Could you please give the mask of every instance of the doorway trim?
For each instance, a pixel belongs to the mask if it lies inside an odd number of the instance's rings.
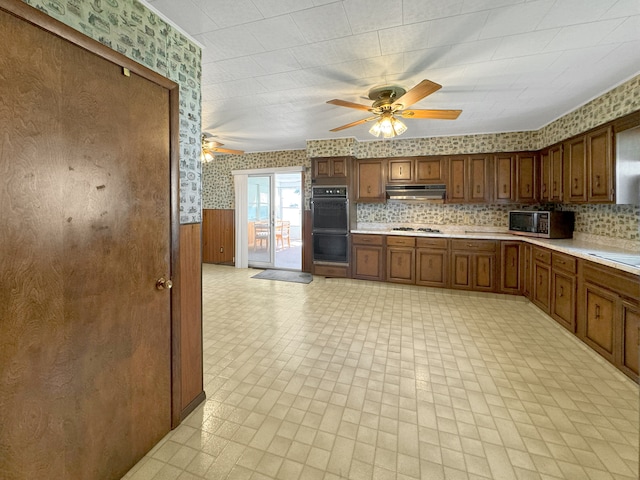
[[[248,220],[247,216],[248,196],[248,188],[247,184],[249,175],[265,175],[283,173],[295,173],[299,172],[304,174],[305,166],[292,166],[288,167],[280,167],[240,170],[233,170],[235,197],[235,229],[236,233],[235,246],[235,268],[248,268]],[[304,217],[300,220],[304,223]]]

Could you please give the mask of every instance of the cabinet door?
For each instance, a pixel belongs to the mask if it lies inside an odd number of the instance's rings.
[[[541,152],[540,159],[540,197],[543,202],[550,201],[552,195],[551,182],[551,158],[549,150],[544,150],[546,151]]]
[[[479,253],[472,256],[472,286],[474,290],[485,291],[495,291],[495,254],[483,254]]]
[[[444,166],[444,158],[417,158],[415,161],[415,167],[416,183],[445,183]]]
[[[586,153],[585,142],[585,136],[565,142],[565,190],[568,194],[567,199],[570,202],[587,202],[587,197],[586,179],[587,173]]]
[[[617,296],[614,293],[596,286],[589,283],[585,283],[584,288],[585,315],[584,338],[585,342],[609,361],[614,364],[615,336],[615,332],[616,324],[615,320]]]
[[[552,317],[556,319],[559,323],[573,333],[575,333],[575,299],[576,281],[574,275],[569,275],[553,269],[552,272],[551,303],[550,312]]]
[[[415,248],[399,247],[387,247],[387,275],[386,280],[389,282],[411,284],[415,284]]]
[[[416,251],[416,284],[420,285],[442,287],[447,287],[448,256],[446,250],[435,250],[418,248]]]
[[[533,262],[533,279],[534,283],[532,288],[533,292],[533,302],[548,314],[550,305],[550,290],[551,268],[550,266],[536,261]]]
[[[454,288],[470,289],[472,287],[471,268],[471,256],[472,255],[460,252],[452,252],[451,258],[452,272],[451,286]]]
[[[501,291],[505,293],[520,294],[521,292],[520,257],[521,246],[520,242],[501,242]]]
[[[449,182],[447,188],[447,199],[453,203],[462,203],[466,201],[467,171],[467,157],[462,156],[460,157],[451,157],[448,159],[449,167],[449,173],[448,178]]]
[[[469,184],[470,190],[468,194],[468,200],[473,203],[478,203],[490,201],[489,165],[490,159],[484,156],[471,156],[469,159]]]
[[[525,297],[531,299],[532,268],[532,246],[528,243],[524,243],[521,250],[522,252],[522,279],[521,277],[522,292]]]
[[[383,280],[383,247],[371,245],[354,245],[352,251],[353,251],[352,278],[370,280]]]
[[[550,201],[558,202],[563,201],[564,195],[564,185],[563,180],[564,171],[563,164],[564,166],[563,152],[564,150],[562,145],[558,145],[549,149],[550,165],[550,182],[551,194]]]
[[[639,369],[640,329],[640,305],[624,301],[622,305],[622,332],[623,336],[621,356],[621,366],[623,371],[637,381],[639,373]]]
[[[414,162],[410,159],[400,159],[398,160],[388,160],[388,179],[387,183],[411,183],[414,179],[413,170]]]
[[[509,202],[515,199],[514,187],[515,167],[515,155],[511,154],[500,154],[494,156],[494,200],[497,202]]]
[[[586,136],[587,159],[588,169],[588,190],[587,194],[589,202],[611,202],[614,200],[613,189],[613,163],[612,140],[612,128],[609,126],[591,133]]]
[[[313,178],[318,178],[329,177],[331,172],[330,165],[330,158],[312,158],[313,166]]]
[[[538,180],[537,176],[538,172],[537,163],[538,159],[536,154],[532,153],[523,153],[516,156],[516,201],[522,203],[534,203],[538,201]]]
[[[356,170],[357,174],[356,202],[373,203],[382,203],[385,201],[384,178],[384,164],[383,160],[365,160],[363,161],[358,161]]]

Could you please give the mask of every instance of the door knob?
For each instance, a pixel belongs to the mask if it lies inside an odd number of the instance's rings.
[[[156,287],[158,290],[171,289],[173,285],[172,281],[170,279],[166,279],[162,277],[158,279],[156,283]]]

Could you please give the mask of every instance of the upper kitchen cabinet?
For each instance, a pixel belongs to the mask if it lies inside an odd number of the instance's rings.
[[[355,202],[364,203],[384,203],[386,200],[385,187],[386,160],[382,159],[358,159],[356,162],[356,175]]]
[[[541,201],[546,202],[561,202],[563,199],[563,148],[562,144],[558,144],[542,151],[540,157],[541,168],[540,195]]]
[[[322,158],[312,158],[312,180],[316,183],[323,183],[324,180],[329,179],[329,183],[346,183],[349,177],[351,157],[324,157]],[[337,179],[337,182],[334,179]]]
[[[414,173],[415,163],[415,159],[399,158],[397,159],[389,159],[387,163],[388,165],[388,170],[387,183],[398,183],[402,184],[413,183],[415,178]]]
[[[447,158],[448,165],[447,198],[448,203],[484,203],[490,201],[491,184],[489,172],[490,162],[490,157],[485,155],[462,155]]]
[[[614,170],[613,137],[612,127],[609,125],[571,139],[564,142],[564,168],[566,201],[573,203],[610,203],[614,201]]]
[[[537,154],[532,152],[523,152],[521,153],[502,153],[494,155],[494,199],[496,203],[506,203],[510,202],[527,203],[534,203],[538,201],[537,173]]]
[[[419,157],[388,159],[388,169],[387,184],[409,184],[413,183],[422,184],[439,184],[445,182],[445,158],[437,156]]]

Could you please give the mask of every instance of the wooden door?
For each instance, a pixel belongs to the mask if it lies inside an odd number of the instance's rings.
[[[404,159],[400,160],[388,160],[388,183],[411,183],[414,179],[413,171],[414,161],[410,159]]]
[[[567,201],[571,202],[585,202],[587,199],[587,190],[586,185],[587,169],[586,158],[585,139],[582,135],[581,137],[565,142],[565,177],[566,186],[565,190],[568,195]]]
[[[575,300],[576,282],[575,275],[569,275],[555,269],[552,270],[551,297],[550,313],[552,317],[556,319],[559,323],[573,333],[575,333]]]
[[[171,275],[170,90],[133,73],[125,77],[121,67],[0,10],[0,90],[2,94],[0,117],[3,133],[0,145],[2,228],[0,235],[1,250],[11,254],[0,257],[0,392],[0,446],[3,476],[13,479],[52,478],[79,479],[115,479],[120,477],[171,429],[171,303],[169,290],[156,290],[156,280]]]
[[[390,282],[410,284],[415,284],[415,249],[408,247],[387,247],[387,258],[386,262],[387,268],[387,275],[386,280]]]
[[[444,164],[444,160],[439,157],[433,158],[416,158],[415,165],[416,183],[444,183],[445,179],[443,164]]]
[[[586,282],[584,289],[585,314],[584,341],[613,364],[615,360],[614,356],[616,347],[616,305],[618,301],[618,296],[609,291]]]
[[[523,203],[533,203],[537,201],[539,196],[537,187],[538,183],[538,179],[537,174],[538,170],[537,165],[537,157],[535,153],[522,153],[517,155],[516,160],[516,201]]]
[[[485,291],[495,291],[495,254],[478,253],[472,256],[472,275],[473,281],[472,285],[474,290]]]
[[[418,248],[416,251],[416,285],[443,287],[447,287],[447,258],[448,260],[447,250],[439,250],[423,248]]]
[[[315,158],[311,160],[313,165],[312,176],[313,179],[318,178],[329,177],[331,172],[330,163],[330,158]]]
[[[564,184],[563,180],[564,176],[564,165],[563,154],[564,150],[562,145],[557,145],[549,149],[550,165],[550,185],[551,191],[549,200],[561,202],[564,198]]]
[[[489,167],[490,162],[489,157],[481,156],[471,156],[469,160],[469,184],[470,190],[468,196],[469,201],[475,203],[481,203],[488,202],[490,198]]]
[[[494,174],[495,182],[494,200],[497,202],[509,202],[515,199],[514,187],[515,183],[515,155],[511,154],[500,154],[494,156],[494,166],[495,170]]]
[[[454,288],[459,288],[468,289],[472,288],[471,255],[466,253],[453,251],[451,255],[452,272],[451,287]]]
[[[532,292],[533,302],[546,312],[549,313],[550,303],[550,291],[551,269],[550,265],[546,265],[537,261],[534,261],[533,266],[533,279]]]
[[[353,278],[369,280],[382,280],[383,252],[382,246],[374,245],[353,245],[353,256],[352,276]]]
[[[586,136],[586,141],[588,164],[588,198],[589,202],[610,202],[614,200],[613,189],[613,177],[614,163],[612,143],[612,127],[609,126],[593,132]]]
[[[447,192],[447,200],[453,203],[461,203],[466,201],[467,169],[467,159],[464,155],[460,157],[451,157],[448,159],[449,169]]]
[[[636,381],[638,381],[639,367],[640,331],[640,305],[634,302],[622,301],[622,327],[623,341],[620,361],[623,372],[624,371]]]
[[[385,201],[384,180],[383,160],[363,161],[357,161],[357,175],[356,180],[357,184],[356,193],[356,202],[381,203]]]
[[[549,150],[541,151],[540,159],[540,173],[540,197],[542,202],[549,201],[552,195],[551,188],[551,158]]]
[[[520,242],[501,242],[501,292],[508,293],[521,294],[520,255],[521,246]]]
[[[522,277],[521,281],[522,287],[522,291],[523,295],[527,298],[531,298],[531,291],[532,269],[532,248],[531,244],[527,243],[522,243]]]

